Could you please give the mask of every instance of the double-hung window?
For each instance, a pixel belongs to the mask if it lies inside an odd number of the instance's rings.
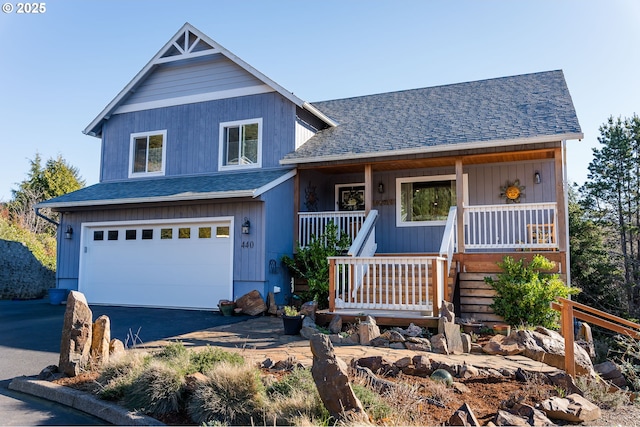
[[[403,178],[397,179],[396,188],[399,201],[396,205],[397,226],[445,225],[450,208],[457,204],[456,185],[456,175],[440,175],[438,176],[430,176]],[[463,185],[465,189],[464,200],[468,201],[467,189],[468,185],[466,185],[467,175],[464,175],[465,184]]]
[[[132,134],[131,139],[129,177],[147,176],[154,175],[164,175],[165,169],[166,137],[166,130],[156,131]]]
[[[231,169],[261,167],[261,148],[262,118],[221,123],[220,130],[219,169]]]

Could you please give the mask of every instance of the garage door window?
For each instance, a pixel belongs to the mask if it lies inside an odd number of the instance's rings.
[[[228,238],[229,236],[229,232],[230,228],[227,226],[219,226],[217,227],[216,228],[216,237],[219,238]]]
[[[143,229],[141,235],[142,240],[149,240],[153,239],[153,229]]]
[[[189,239],[190,237],[190,233],[191,229],[189,228],[179,228],[178,231],[178,238],[181,239]]]
[[[132,230],[126,230],[125,237],[126,240],[136,240],[136,230],[134,229]]]
[[[118,240],[118,230],[111,230],[109,231],[108,232],[108,240]]]
[[[199,231],[198,236],[200,238],[211,238],[211,227],[199,227]]]
[[[173,235],[173,229],[171,228],[164,228],[162,229],[161,230],[161,239],[172,239]]]
[[[94,241],[100,241],[104,240],[104,231],[94,231],[93,238]]]

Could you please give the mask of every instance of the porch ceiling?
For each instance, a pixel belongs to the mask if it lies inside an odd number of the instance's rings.
[[[320,163],[298,165],[298,170],[310,169],[319,170],[326,173],[349,173],[360,169],[366,164],[371,164],[374,172],[379,172],[408,169],[454,166],[457,159],[461,159],[464,165],[498,163],[550,159],[554,158],[555,148],[488,153],[441,156],[434,156],[419,158],[415,156],[411,158],[397,158],[380,160],[376,159],[362,160],[362,159]]]

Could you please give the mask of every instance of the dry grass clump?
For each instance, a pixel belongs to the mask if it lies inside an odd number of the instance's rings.
[[[329,415],[321,400],[309,369],[294,369],[279,380],[272,383],[266,389],[266,395],[268,403],[264,416],[267,422],[279,425],[328,425]]]
[[[139,375],[133,380],[124,397],[124,402],[127,407],[132,410],[137,410],[157,416],[179,411],[181,407],[184,393],[183,387],[185,382],[184,375],[179,371],[169,366],[158,361],[152,361],[148,367]]]
[[[631,401],[628,394],[621,390],[612,391],[610,387],[606,382],[587,376],[583,376],[576,379],[576,384],[583,392],[586,399],[592,402],[602,409],[617,409],[623,406],[631,404]]]
[[[207,380],[198,383],[194,392],[188,403],[187,410],[193,421],[199,424],[217,422],[228,424],[248,425],[252,423],[254,415],[263,407],[264,388],[260,379],[259,372],[253,367],[246,365],[238,365],[227,362],[221,362],[206,373]]]
[[[143,372],[150,362],[152,358],[150,354],[139,352],[127,352],[126,354],[115,359],[113,357],[108,364],[103,368],[97,381],[101,386],[98,392],[99,397],[105,400],[112,400],[116,401],[122,399],[134,380]]]

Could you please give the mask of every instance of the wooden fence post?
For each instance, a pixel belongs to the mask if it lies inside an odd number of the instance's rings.
[[[576,370],[575,371],[574,338],[574,323],[573,306],[569,300],[562,300],[561,321],[562,333],[564,337],[565,349],[565,370],[567,374],[575,378]]]

